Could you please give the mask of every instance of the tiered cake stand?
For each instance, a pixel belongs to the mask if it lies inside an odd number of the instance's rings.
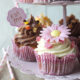
[[[13,67],[18,69],[22,72],[26,74],[34,75],[38,77],[43,78],[46,80],[80,80],[80,66],[78,62],[77,60],[76,62],[76,66],[75,70],[72,74],[63,76],[56,76],[44,75],[40,73],[38,69],[37,62],[26,62],[21,60],[15,56],[13,50],[11,49],[9,49],[8,54],[8,58],[10,62]],[[67,16],[66,11],[67,13],[66,7],[67,5],[71,5],[80,4],[80,1],[71,1],[73,2],[69,1],[56,1],[52,3],[34,3],[31,5],[48,5],[52,6],[55,5],[59,5],[63,6],[63,13],[64,21],[64,25],[66,25],[66,14]],[[17,6],[20,7],[18,2]]]

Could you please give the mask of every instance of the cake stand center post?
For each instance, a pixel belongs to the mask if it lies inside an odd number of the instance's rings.
[[[45,5],[45,16],[47,16],[47,5]]]
[[[67,26],[66,15],[67,17],[67,12],[66,5],[63,5],[63,15],[64,25]]]

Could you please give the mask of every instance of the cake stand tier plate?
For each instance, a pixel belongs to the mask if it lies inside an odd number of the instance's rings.
[[[40,73],[38,69],[37,62],[29,62],[23,61],[18,58],[15,56],[13,51],[12,48],[8,50],[8,59],[12,67],[19,69],[19,70],[25,74],[27,74],[34,75],[38,77],[43,78],[46,80],[79,80],[80,78],[80,66],[78,62],[76,62],[76,66],[75,70],[72,74],[63,76],[56,76],[44,75]]]
[[[39,5],[69,5],[80,4],[80,0],[72,1],[55,1],[47,3],[48,2],[43,3],[45,2],[35,2],[31,3],[21,2],[17,0],[18,3],[21,3],[26,4],[24,3],[28,4]]]

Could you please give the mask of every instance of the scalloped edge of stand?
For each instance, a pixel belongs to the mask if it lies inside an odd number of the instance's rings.
[[[34,3],[36,2],[32,3],[27,3],[17,2],[19,3],[26,4],[39,5],[69,5],[80,4],[80,1],[53,1],[55,2],[47,3]]]

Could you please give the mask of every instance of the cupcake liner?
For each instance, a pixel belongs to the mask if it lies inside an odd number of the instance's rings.
[[[15,55],[20,59],[26,61],[36,61],[35,54],[34,53],[34,49],[28,46],[23,46],[19,48],[15,43],[13,40],[13,50]]]
[[[34,1],[32,0],[19,0],[19,2],[26,3],[32,3]]]
[[[58,58],[54,55],[53,54],[45,53],[41,55],[39,55],[36,53],[35,52],[37,62],[39,67],[40,72],[44,74],[53,75],[64,75],[68,74],[72,72],[74,68],[76,59],[76,55],[74,54],[68,55],[62,58]]]

